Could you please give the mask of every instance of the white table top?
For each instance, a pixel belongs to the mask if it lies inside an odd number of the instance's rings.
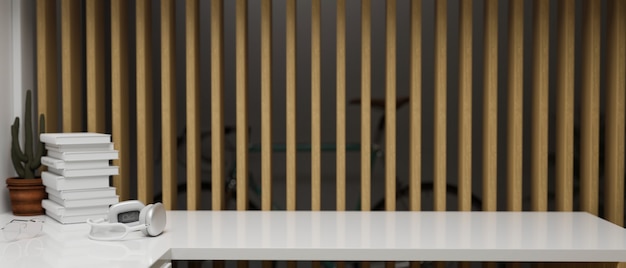
[[[245,212],[227,211],[167,211],[168,222],[164,233],[158,237],[143,237],[139,231],[127,237],[125,241],[107,242],[88,240],[89,225],[83,224],[62,225],[49,218],[45,218],[44,232],[35,238],[9,242],[0,239],[0,267],[146,267],[163,260],[175,259],[184,260],[337,260],[397,261],[416,260],[470,261],[577,262],[605,262],[626,261],[626,230],[590,214],[579,212],[356,212],[289,212],[279,211],[267,212],[249,211]],[[14,215],[0,215],[0,224],[6,224]]]

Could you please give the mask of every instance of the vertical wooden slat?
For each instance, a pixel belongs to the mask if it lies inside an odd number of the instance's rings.
[[[247,22],[247,11],[248,9],[246,0],[237,0],[236,5],[236,96],[237,100],[236,109],[236,120],[237,130],[236,134],[237,182],[237,210],[246,210],[248,202],[247,194],[248,156],[248,127],[247,104],[248,100],[247,95]]]
[[[262,0],[261,7],[261,99],[261,127],[262,157],[261,161],[262,169],[262,210],[271,210],[272,196],[272,104],[272,22],[272,0]]]
[[[287,206],[287,210],[296,210],[296,92],[296,13],[296,0],[287,0],[286,5],[286,133],[287,138],[286,151],[287,164],[286,169],[287,176],[286,180],[287,190],[286,196]]]
[[[153,171],[152,128],[153,124],[152,109],[152,89],[151,22],[151,2],[147,0],[137,0],[136,5],[136,88],[137,134],[137,181],[138,199],[146,204],[152,203],[153,197]]]
[[[386,5],[386,92],[385,96],[386,100],[385,109],[385,197],[385,210],[392,211],[396,209],[396,33],[396,0],[387,0]]]
[[[531,197],[531,206],[533,211],[547,211],[548,186],[548,142],[549,90],[548,86],[549,62],[549,1],[535,0],[533,3],[533,53],[532,107],[531,156]]]
[[[613,0],[609,2],[608,9],[607,30],[606,89],[606,121],[605,126],[606,130],[605,175],[605,214],[607,220],[624,227],[624,182],[625,132],[626,80],[626,2]]]
[[[311,13],[312,18],[311,25],[311,144],[311,198],[312,210],[321,210],[321,39],[321,4],[320,0],[312,0]]]
[[[458,189],[458,204],[459,210],[468,211],[472,209],[471,197],[472,193],[472,71],[472,29],[473,25],[472,12],[473,1],[460,1],[459,36],[459,119],[459,131],[458,135],[459,143],[459,150]]]
[[[83,67],[82,62],[81,31],[81,2],[69,0],[62,0],[61,5],[61,31],[62,53],[62,94],[63,104],[62,109],[63,115],[63,132],[69,132],[84,131],[82,124],[83,113],[82,86],[82,71]]]
[[[573,144],[574,100],[574,32],[575,28],[574,21],[575,4],[573,0],[560,0],[558,6],[557,32],[558,37],[557,44],[557,90],[556,113],[556,153],[555,183],[556,201],[556,209],[562,211],[571,211],[573,207]]]
[[[175,209],[177,205],[177,152],[176,109],[175,64],[174,54],[175,50],[174,16],[175,12],[174,7],[174,0],[162,0],[161,4],[161,110],[162,153],[162,167],[163,179],[162,183],[163,193],[163,203],[167,209]]]
[[[371,109],[370,105],[371,99],[371,13],[371,0],[363,0],[361,10],[361,200],[360,202],[362,210],[369,211],[371,206],[371,129]]]
[[[434,209],[440,211],[446,210],[446,159],[447,155],[446,140],[447,108],[446,104],[447,100],[447,0],[436,1],[435,12],[435,64],[434,69],[435,73],[434,128]]]
[[[116,189],[121,201],[129,199],[129,186],[130,168],[130,155],[129,122],[128,118],[129,110],[129,98],[128,94],[129,86],[128,63],[128,29],[130,26],[128,20],[128,2],[121,0],[111,0],[111,80],[112,102],[111,106],[112,116],[112,138],[116,149],[119,155],[118,159],[113,161],[113,165],[119,166],[119,175],[113,177],[113,185]]]
[[[198,14],[199,4],[197,0],[187,0],[185,8],[185,21],[187,52],[187,92],[186,96],[187,102],[187,176],[187,209],[194,210],[200,208],[200,192],[202,187],[201,180],[202,175],[200,164],[201,153],[200,128],[200,91],[199,42],[199,21]],[[220,174],[217,187],[214,183],[212,189],[221,189],[222,181],[222,153],[218,156],[212,155],[211,161],[212,165],[213,175]],[[212,125],[210,129],[218,129],[211,132],[211,137],[219,140],[219,144],[223,144],[223,130],[223,126]],[[214,89],[212,84],[211,91],[212,109],[219,109],[211,113],[212,116],[221,118],[221,108],[217,107],[213,108],[215,101],[221,102],[221,97],[215,100]],[[221,200],[221,190],[212,191],[213,201],[213,210],[217,207],[221,206],[221,202],[216,202],[216,200]],[[221,90],[221,75],[215,78],[211,72],[211,78],[220,80],[213,82],[220,86],[217,90]],[[211,66],[211,71],[221,73],[221,67],[214,65],[212,61]],[[214,28],[211,28],[211,43],[216,35],[221,33],[213,33]],[[211,147],[218,151],[224,147],[218,146],[216,147],[214,142]],[[216,12],[221,12],[219,8]],[[215,61],[220,62],[219,58]],[[215,54],[210,55],[213,58]],[[219,114],[212,114],[218,112],[219,110]],[[222,41],[218,41],[220,45]],[[212,46],[212,53],[214,53]],[[222,124],[220,120],[218,123]]]
[[[46,122],[46,132],[58,132],[58,107],[57,98],[58,94],[57,75],[57,45],[56,38],[57,34],[56,11],[56,2],[47,0],[37,0],[36,5],[37,53],[37,99],[38,103],[37,109],[39,114],[44,114]]]
[[[223,23],[223,0],[211,0],[211,116],[212,124],[211,129],[216,130],[211,132],[212,143],[212,210],[222,210],[224,198],[222,191],[223,187],[224,169],[224,137],[223,106],[223,50],[224,52],[223,43],[224,36]]]
[[[415,0],[411,2],[411,49],[410,56],[411,60],[410,81],[410,154],[409,158],[410,178],[410,210],[421,210],[421,171],[422,167],[421,162],[421,144],[422,138],[421,134],[422,114],[422,47],[422,0]]]
[[[105,63],[104,57],[105,53],[104,34],[104,1],[99,0],[85,2],[86,6],[86,45],[87,91],[87,130],[93,132],[104,133],[106,124],[105,119]]]
[[[336,120],[336,144],[337,148],[336,163],[336,210],[341,211],[346,210],[346,113],[346,34],[346,7],[345,0],[338,0],[337,3],[336,61]]]
[[[498,4],[497,0],[485,0],[484,23],[484,80],[483,103],[483,206],[483,210],[488,211],[495,211],[497,207],[497,105],[498,99],[497,95],[498,61]]]
[[[522,211],[522,187],[523,165],[523,129],[523,50],[524,5],[523,0],[514,0],[509,3],[509,29],[508,52],[509,64],[508,68],[507,133],[507,211]]]
[[[600,43],[601,9],[599,0],[592,0],[590,1],[583,1],[583,21],[582,66],[581,83],[582,89],[580,101],[581,101],[581,116],[580,171],[581,181],[580,190],[581,210],[585,211],[598,216],[599,158],[599,138],[600,118],[599,114],[600,82]]]

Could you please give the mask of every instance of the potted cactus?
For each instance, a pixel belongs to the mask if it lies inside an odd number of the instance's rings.
[[[6,181],[9,192],[13,214],[19,216],[42,215],[44,211],[41,205],[42,199],[46,198],[45,188],[42,183],[41,176],[37,174],[41,164],[41,158],[45,153],[45,148],[39,139],[39,134],[33,130],[31,99],[31,91],[27,90],[24,123],[24,148],[20,147],[19,136],[20,122],[19,117],[16,117],[11,128],[11,155],[12,163],[19,177],[8,178]],[[39,133],[44,132],[45,126],[45,121],[43,113],[39,120]]]

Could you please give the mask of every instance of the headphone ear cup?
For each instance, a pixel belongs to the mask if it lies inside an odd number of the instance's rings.
[[[148,204],[150,205],[146,205],[140,212],[139,219],[140,226],[141,225],[146,227],[141,229],[141,230],[144,235],[149,235],[148,230],[149,226],[150,228],[150,223],[147,218],[148,211],[153,207],[153,204]]]
[[[142,209],[140,213],[140,223],[146,227],[142,231],[145,235],[152,236],[157,236],[161,234],[165,228],[166,222],[166,213],[165,209],[161,203],[157,201],[157,203],[149,205]]]

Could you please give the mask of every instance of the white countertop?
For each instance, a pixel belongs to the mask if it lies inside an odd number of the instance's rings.
[[[10,242],[0,239],[0,267],[147,267],[161,260],[177,259],[182,260],[336,260],[398,261],[415,260],[471,261],[576,262],[626,262],[626,230],[595,216],[581,212],[361,212],[296,212],[274,211],[270,212],[248,211],[244,212],[228,211],[167,211],[168,222],[164,233],[158,237],[143,237],[139,231],[127,237],[125,241],[107,242],[93,241],[86,238],[90,227],[85,224],[62,225],[47,217],[43,233],[34,238]],[[0,224],[6,224],[14,215],[0,215]]]

